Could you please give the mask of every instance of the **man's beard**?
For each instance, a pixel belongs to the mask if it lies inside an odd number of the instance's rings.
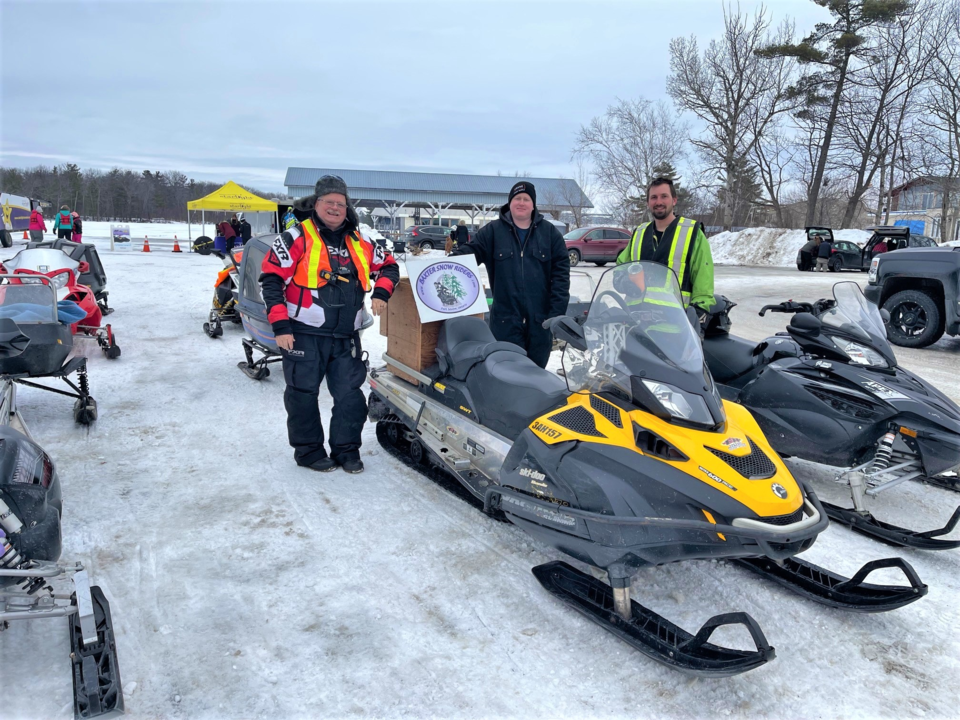
[[[672,211],[668,208],[665,208],[661,210],[651,209],[651,213],[655,219],[660,220],[664,219],[670,215]]]

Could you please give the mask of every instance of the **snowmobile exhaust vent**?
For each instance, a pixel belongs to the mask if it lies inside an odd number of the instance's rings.
[[[751,450],[750,454],[740,457],[712,448],[705,448],[728,464],[742,476],[751,480],[766,479],[772,477],[776,474],[776,468],[772,461],[758,448],[751,439],[747,437]]]
[[[607,437],[597,430],[593,415],[585,408],[581,406],[577,406],[560,412],[549,417],[550,421],[560,426],[582,435],[598,437]]]
[[[620,409],[612,404],[601,399],[594,395],[591,395],[590,400],[592,408],[603,416],[617,428],[623,428]]]

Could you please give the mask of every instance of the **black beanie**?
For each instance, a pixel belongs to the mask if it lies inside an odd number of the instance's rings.
[[[516,183],[511,189],[508,196],[508,205],[516,195],[523,193],[528,194],[533,202],[534,206],[536,206],[536,191],[534,186],[531,182],[523,180]]]

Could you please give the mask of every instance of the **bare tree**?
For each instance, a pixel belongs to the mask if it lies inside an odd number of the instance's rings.
[[[664,102],[654,102],[642,98],[633,101],[619,100],[601,116],[593,118],[589,124],[580,128],[574,149],[574,156],[589,158],[594,169],[594,175],[601,189],[613,197],[613,205],[626,212],[645,191],[653,170],[657,165],[667,162],[675,164],[685,157],[689,126],[677,117],[675,112]]]
[[[799,149],[790,139],[782,127],[778,124],[770,127],[755,145],[752,158],[757,168],[759,178],[766,192],[767,198],[757,203],[760,207],[767,207],[771,212],[778,227],[789,227],[784,211],[782,198],[784,190],[790,181],[790,168],[794,165]]]
[[[921,134],[928,173],[936,177],[942,193],[941,238],[952,241],[957,235],[956,227],[960,219],[960,1],[956,0],[943,6],[935,34],[931,35],[943,41],[938,43],[930,67],[930,79],[922,101],[922,110],[918,115],[918,123],[926,131]]]
[[[847,228],[852,224],[865,194],[873,185],[875,176],[908,124],[908,114],[915,93],[925,80],[934,45],[925,38],[931,27],[933,4],[924,2],[887,23],[867,28],[864,32],[865,43],[871,50],[863,55],[864,64],[858,73],[850,78],[848,88],[838,107],[833,165],[842,169],[850,179],[851,189],[841,227]]]
[[[588,203],[593,192],[593,188],[591,175],[582,156],[575,156],[576,169],[571,182],[562,182],[569,179],[563,175],[559,175],[560,182],[543,194],[542,206],[555,208],[560,212],[568,212],[572,215],[574,228],[579,228],[585,225],[584,217],[586,212],[592,208],[592,204]]]
[[[736,187],[760,139],[779,115],[793,109],[795,103],[786,101],[786,92],[795,62],[787,56],[776,56],[766,60],[758,54],[759,50],[772,44],[785,45],[792,41],[792,25],[784,23],[773,38],[768,34],[769,22],[765,9],[759,10],[752,19],[724,7],[724,37],[710,43],[701,55],[695,37],[673,39],[670,44],[671,70],[666,89],[678,107],[692,112],[707,124],[704,135],[691,139],[710,168],[719,173],[723,186],[722,226],[730,229],[738,199]]]
[[[819,5],[826,7],[834,17],[833,23],[821,23],[799,43],[775,43],[759,51],[765,57],[793,57],[810,69],[791,89],[791,95],[803,100],[805,107],[800,113],[801,118],[814,121],[822,130],[809,184],[806,220],[806,225],[813,225],[817,216],[817,207],[833,140],[833,134],[842,99],[847,91],[848,82],[860,66],[862,57],[869,54],[871,49],[864,34],[865,30],[894,20],[911,9],[911,0],[813,0]]]

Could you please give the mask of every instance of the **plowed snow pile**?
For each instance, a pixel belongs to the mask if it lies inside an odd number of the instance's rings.
[[[736,232],[724,232],[714,235],[709,238],[715,264],[732,265],[756,265],[785,267],[795,265],[797,253],[806,241],[806,232],[802,229],[760,228],[750,228]],[[869,238],[871,233],[856,229],[834,230],[834,239],[850,241],[862,246]]]

